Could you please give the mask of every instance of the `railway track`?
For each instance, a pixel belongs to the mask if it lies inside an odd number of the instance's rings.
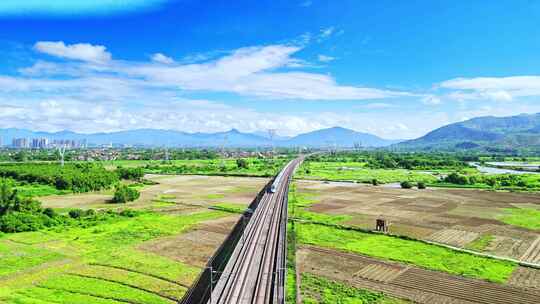
[[[294,171],[304,158],[298,158],[288,163],[276,178],[273,185],[263,196],[259,204],[245,228],[238,243],[212,291],[208,304],[249,303],[260,304],[273,303],[277,304],[285,302],[286,254],[286,240],[288,192],[289,184]]]

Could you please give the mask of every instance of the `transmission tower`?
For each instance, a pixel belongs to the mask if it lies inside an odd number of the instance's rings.
[[[275,153],[274,139],[276,134],[276,129],[268,129],[268,133],[270,141],[272,151],[272,155],[276,154]]]
[[[59,154],[60,158],[60,164],[63,168],[64,164],[64,158],[66,147],[66,145],[61,145],[57,147],[57,150]]]
[[[228,134],[225,134],[223,138],[223,141],[221,145],[221,154],[222,156],[220,165],[222,168],[225,167],[225,148],[228,142]]]

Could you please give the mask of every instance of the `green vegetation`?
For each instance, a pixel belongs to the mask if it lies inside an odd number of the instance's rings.
[[[469,249],[477,251],[483,251],[486,247],[490,245],[490,243],[496,238],[492,235],[487,234],[483,235],[482,235],[467,245],[466,248]]]
[[[333,281],[307,273],[302,273],[302,286],[303,302],[307,304],[390,304],[407,303],[404,301],[388,297],[382,293],[374,292],[349,286],[338,282]]]
[[[57,164],[35,163],[25,163],[23,164],[4,164],[0,165],[0,176],[12,178],[19,181],[25,181],[31,183],[36,183],[53,186],[60,190],[70,190],[74,192],[84,192],[104,189],[108,188],[118,181],[119,179],[117,174],[106,170],[103,166],[87,163],[66,164],[64,167]]]
[[[288,208],[289,216],[295,219],[319,223],[330,224],[335,224],[344,222],[353,218],[349,215],[332,215],[315,212],[313,212],[306,210],[318,201],[311,198],[309,194],[297,192],[296,184],[293,183],[289,190],[288,201],[289,199]]]
[[[139,191],[131,187],[129,187],[125,185],[120,184],[116,187],[112,202],[115,203],[120,204],[124,204],[128,202],[134,201],[140,197],[140,195]]]
[[[521,227],[533,230],[540,230],[540,211],[532,208],[506,208],[504,210],[505,214],[498,219],[507,224]]]
[[[63,258],[63,254],[46,249],[33,247],[27,244],[22,244],[11,242],[0,242],[0,259],[1,263],[0,270],[0,277],[4,276],[28,269],[41,264]]]
[[[232,213],[237,213],[241,214],[245,212],[247,208],[247,207],[244,206],[239,204],[229,203],[219,203],[211,206],[211,208],[215,210],[219,210]]]
[[[296,304],[296,295],[297,291],[296,284],[297,284],[296,277],[296,249],[297,251],[296,242],[296,225],[294,221],[289,223],[287,229],[287,275],[286,298],[286,302],[289,303]]]
[[[396,169],[419,170],[450,170],[461,169],[469,167],[467,163],[468,157],[459,157],[454,154],[436,153],[394,153],[382,151],[370,152],[372,151],[357,151],[355,152],[343,152],[328,154],[318,154],[310,156],[307,160],[309,162],[330,162],[345,163],[349,162],[361,164],[370,169]]]
[[[303,164],[294,177],[301,179],[310,179],[334,181],[352,181],[364,183],[373,183],[373,180],[377,180],[377,184],[382,183],[389,183],[405,181],[422,181],[428,183],[432,183],[438,181],[437,177],[430,173],[415,171],[404,169],[377,169],[369,168],[366,163],[346,162],[320,162],[308,161]]]
[[[297,224],[298,242],[349,251],[370,256],[408,263],[429,269],[447,272],[449,273],[501,283],[507,280],[515,268],[517,264],[472,255],[451,250],[443,247],[412,240],[383,235],[367,233],[314,224]]]
[[[453,172],[441,181],[441,185],[456,185],[461,187],[478,188],[486,188],[506,190],[515,190],[536,191],[540,191],[540,175],[536,174],[524,174],[520,175],[514,174],[501,174],[485,175],[477,173],[465,173]]]
[[[405,189],[409,189],[413,188],[413,184],[411,182],[407,181],[404,181],[400,183],[401,188]]]
[[[276,174],[290,158],[277,158],[273,159],[257,158],[242,158],[237,159],[183,160],[177,160],[166,163],[162,162],[139,162],[139,166],[143,166],[145,173],[162,174],[189,174],[210,175],[253,176],[268,177]]]
[[[0,238],[0,278],[9,280],[0,288],[0,302],[15,303],[86,303],[93,304],[126,302],[139,303],[173,303],[180,299],[186,290],[185,286],[189,285],[199,273],[200,269],[148,252],[142,251],[136,248],[145,241],[161,237],[175,235],[202,221],[218,218],[226,213],[215,211],[207,211],[186,215],[166,215],[149,212],[135,212],[131,211],[122,216],[114,216],[90,226],[66,226],[59,229],[44,229],[40,231],[15,234],[7,234]],[[21,274],[20,278],[7,276],[14,273]],[[26,273],[22,272],[29,269],[33,271]],[[58,264],[48,266],[50,262]]]
[[[131,180],[135,180],[137,181],[141,180],[144,176],[144,170],[141,168],[129,168],[117,167],[116,172],[121,179]]]

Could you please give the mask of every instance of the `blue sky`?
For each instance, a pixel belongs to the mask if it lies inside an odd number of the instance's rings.
[[[280,135],[289,135],[337,125],[390,138],[414,138],[442,125],[477,116],[490,115],[500,116],[540,112],[540,25],[540,1],[348,1],[288,0],[284,1],[106,0],[71,1],[3,0],[0,5],[0,126],[52,131],[67,129],[82,132],[110,131],[139,128],[157,128],[209,132],[237,129],[248,132],[276,129]]]

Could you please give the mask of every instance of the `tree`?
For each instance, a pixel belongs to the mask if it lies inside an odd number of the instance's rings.
[[[135,189],[129,187],[125,185],[118,185],[115,191],[113,199],[113,203],[118,203],[123,204],[137,199],[140,197],[140,193]]]

